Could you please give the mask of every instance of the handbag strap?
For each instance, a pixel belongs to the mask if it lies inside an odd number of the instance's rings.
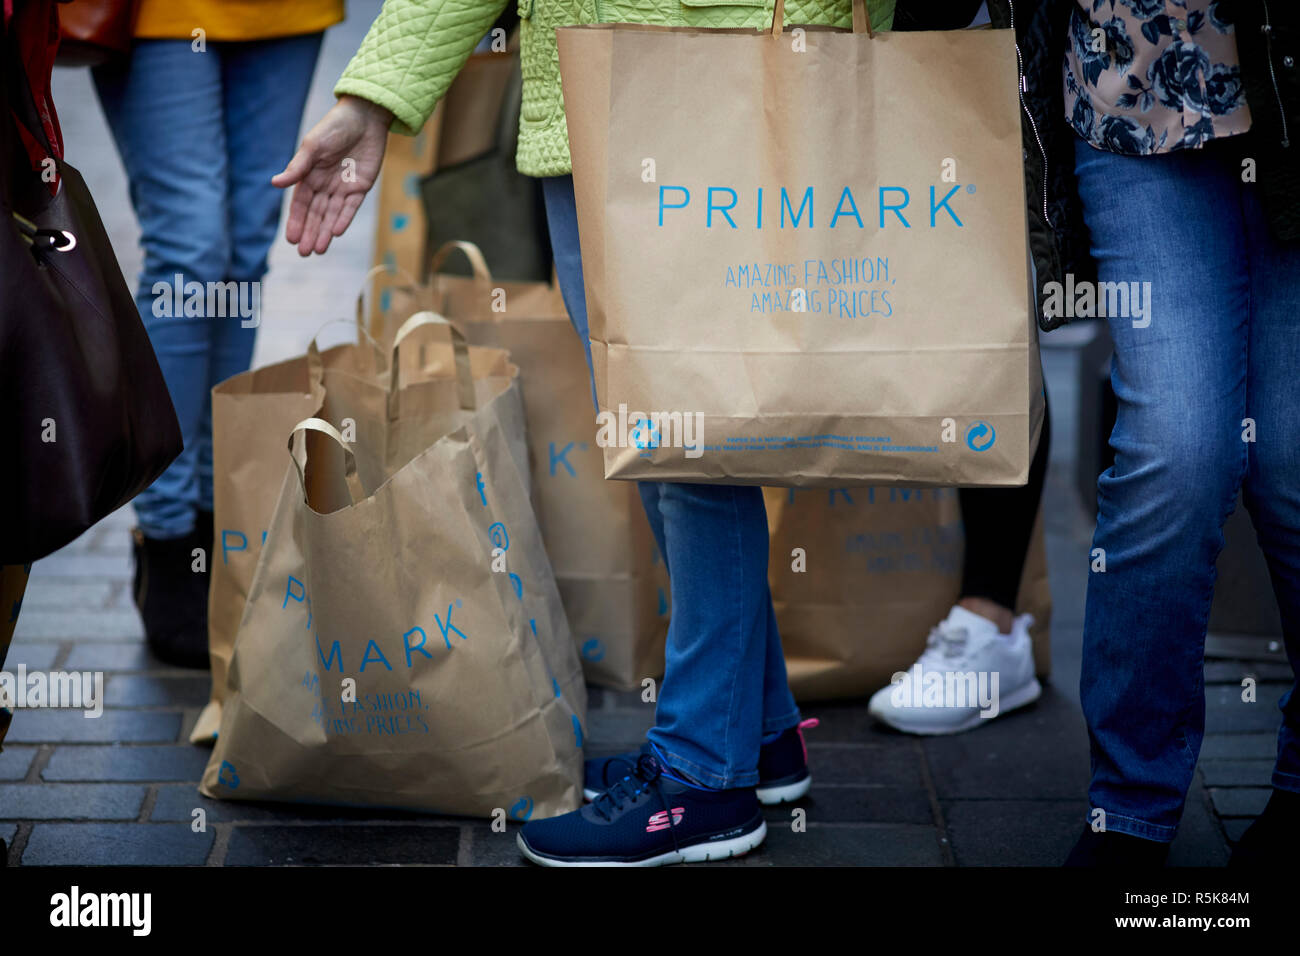
[[[852,31],[855,35],[864,33],[870,38],[875,38],[865,0],[852,0]],[[775,0],[772,23],[769,31],[773,37],[778,37],[782,34],[784,27],[784,14],[785,0]]]

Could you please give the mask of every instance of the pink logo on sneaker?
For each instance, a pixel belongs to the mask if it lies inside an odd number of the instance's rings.
[[[671,825],[668,821],[668,811],[660,811],[651,815],[646,828],[646,832],[654,832],[680,824],[684,814],[684,807],[672,808],[672,820]]]

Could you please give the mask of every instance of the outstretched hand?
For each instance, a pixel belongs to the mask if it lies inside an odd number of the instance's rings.
[[[272,184],[283,189],[295,185],[286,228],[286,240],[297,245],[301,256],[324,253],[333,238],[343,234],[378,176],[386,147],[386,136],[393,117],[387,109],[357,97],[343,96],[307,134],[297,152],[283,171],[272,178]]]

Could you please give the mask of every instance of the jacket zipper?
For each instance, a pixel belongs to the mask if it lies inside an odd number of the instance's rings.
[[[1048,211],[1047,199],[1048,177],[1048,157],[1035,120],[1025,101],[1026,80],[1023,68],[1023,60],[1017,37],[1015,43],[1017,58],[1018,80],[1018,95],[1022,110],[1029,121],[1043,162],[1042,193],[1042,208],[1044,219],[1050,228],[1055,229]],[[1007,0],[1010,18],[1011,28],[1015,34],[1014,0]]]
[[[1267,0],[1261,0],[1264,16],[1264,24],[1263,29],[1266,45],[1266,56],[1281,122],[1282,136],[1281,145],[1284,149],[1289,147],[1289,138],[1285,110],[1280,91],[1273,62],[1271,26]]]

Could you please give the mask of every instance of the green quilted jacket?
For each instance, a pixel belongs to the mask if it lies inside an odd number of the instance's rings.
[[[393,130],[411,135],[419,131],[477,44],[511,0],[388,0],[335,88],[335,95],[351,94],[384,106],[395,115]],[[774,0],[516,0],[521,21],[521,51],[524,88],[517,160],[519,171],[532,176],[562,175],[572,171],[562,99],[555,31],[559,26],[609,22],[624,22],[710,28],[757,28],[770,26]],[[851,26],[851,0],[787,0],[785,23]],[[874,29],[884,30],[892,27],[895,0],[866,0]]]

